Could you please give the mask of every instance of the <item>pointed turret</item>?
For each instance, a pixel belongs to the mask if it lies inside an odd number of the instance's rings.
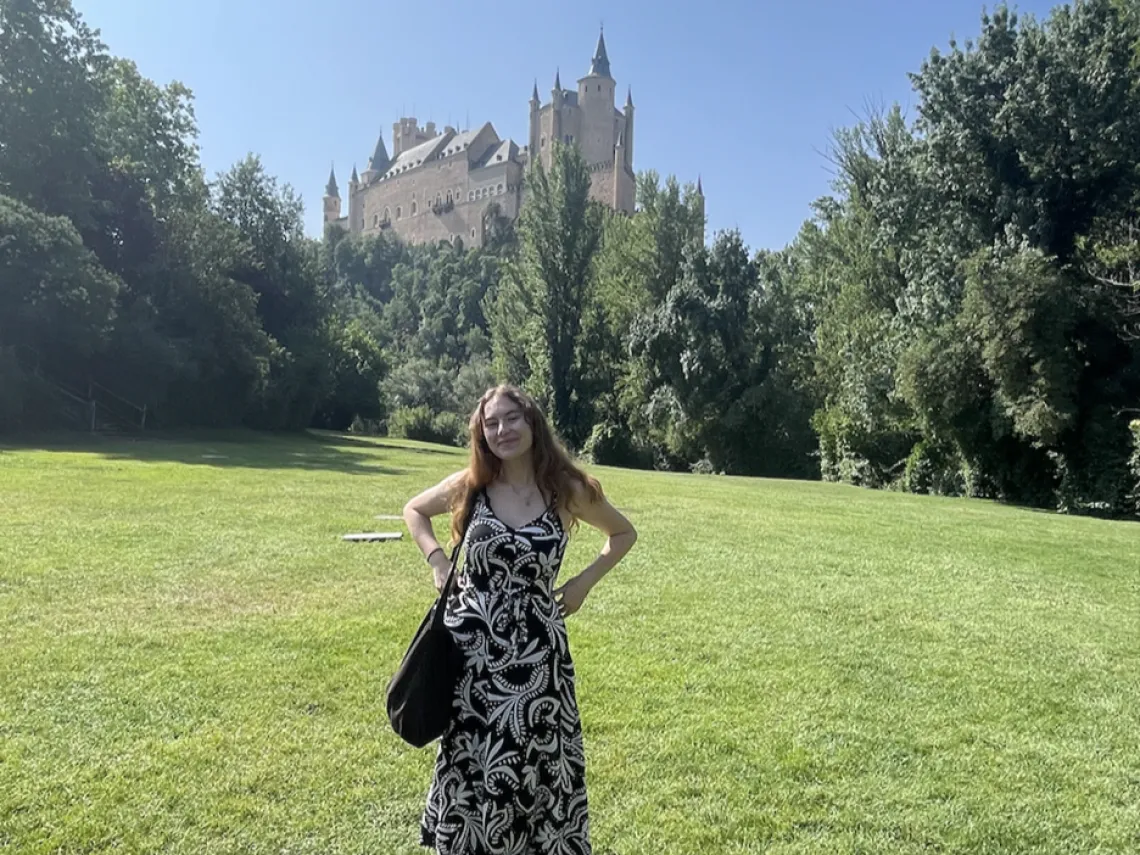
[[[350,232],[360,232],[363,226],[361,184],[357,171],[356,164],[354,163],[349,183],[349,192],[347,226]]]
[[[700,236],[703,244],[705,240],[707,226],[706,209],[706,200],[704,195],[700,176],[698,174],[698,179],[696,189],[696,204],[699,214],[701,222]]]
[[[610,64],[607,53],[604,38],[604,31],[600,31],[598,42],[594,55],[592,59],[589,74],[590,76],[611,77]]]
[[[374,152],[369,161],[369,170],[375,171],[381,173],[385,173],[390,165],[390,161],[384,141],[382,132],[378,139]]]
[[[632,98],[632,91],[630,86],[627,90],[627,97],[624,108],[624,134],[626,150],[625,153],[627,167],[632,171],[633,170],[634,148],[634,116],[635,110]]]
[[[554,84],[554,91],[561,92],[562,88],[560,81],[560,71],[556,70],[556,76]]]
[[[365,185],[370,184],[380,179],[389,170],[391,162],[384,143],[383,132],[378,138],[373,155],[369,159],[367,168],[361,176]]]
[[[334,223],[340,219],[341,205],[341,201],[336,181],[334,168],[330,167],[330,173],[325,195],[323,199],[323,210],[325,224]]]
[[[537,87],[537,78],[534,85],[529,106],[528,155],[532,163],[540,155],[540,120],[541,104]]]

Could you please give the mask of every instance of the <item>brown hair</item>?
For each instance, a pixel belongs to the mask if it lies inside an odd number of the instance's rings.
[[[484,433],[483,421],[485,407],[496,396],[505,396],[519,406],[533,434],[532,452],[536,484],[546,496],[552,496],[561,510],[568,506],[576,484],[584,488],[591,502],[599,500],[603,496],[600,484],[575,464],[570,455],[556,437],[545,415],[536,401],[527,393],[512,385],[500,385],[488,390],[481,398],[471,415],[469,423],[470,443],[470,462],[452,498],[451,511],[452,517],[451,526],[452,542],[457,544],[463,535],[464,522],[472,511],[478,492],[498,478],[503,462],[491,452]]]

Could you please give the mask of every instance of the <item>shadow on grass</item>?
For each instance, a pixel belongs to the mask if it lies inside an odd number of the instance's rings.
[[[395,450],[404,453],[424,454],[446,456],[454,456],[458,455],[466,457],[466,449],[462,448],[436,447],[425,447],[395,444],[381,437],[373,438],[363,438],[317,430],[311,430],[310,435],[317,437],[331,445],[358,448]]]
[[[55,432],[32,435],[0,436],[0,453],[31,450],[90,453],[112,460],[130,460],[146,462],[168,462],[224,468],[240,468],[296,470],[304,469],[333,471],[365,475],[399,475],[408,470],[386,465],[392,451],[404,453],[430,450],[406,448],[320,431],[277,433],[242,430],[184,430],[125,435],[107,435],[78,432]]]

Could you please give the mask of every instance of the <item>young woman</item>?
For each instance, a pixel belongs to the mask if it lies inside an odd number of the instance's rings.
[[[597,482],[573,464],[533,399],[515,387],[501,386],[486,392],[470,417],[470,466],[409,501],[403,512],[409,531],[434,571],[436,589],[443,589],[450,559],[433,534],[430,518],[450,511],[452,542],[459,542],[468,519],[461,570],[445,608],[445,621],[464,653],[465,667],[454,704],[455,718],[440,742],[421,824],[421,843],[443,855],[482,855],[489,853],[580,855],[590,854],[584,748],[565,618],[579,611],[592,588],[635,545],[636,533],[629,521],[609,504]],[[595,562],[555,589],[568,535],[580,520],[606,533],[608,539]]]

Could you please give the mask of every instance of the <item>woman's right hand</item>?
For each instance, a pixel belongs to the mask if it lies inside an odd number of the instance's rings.
[[[438,550],[431,556],[430,563],[432,568],[435,587],[437,591],[441,593],[451,567],[449,556],[442,550]]]

